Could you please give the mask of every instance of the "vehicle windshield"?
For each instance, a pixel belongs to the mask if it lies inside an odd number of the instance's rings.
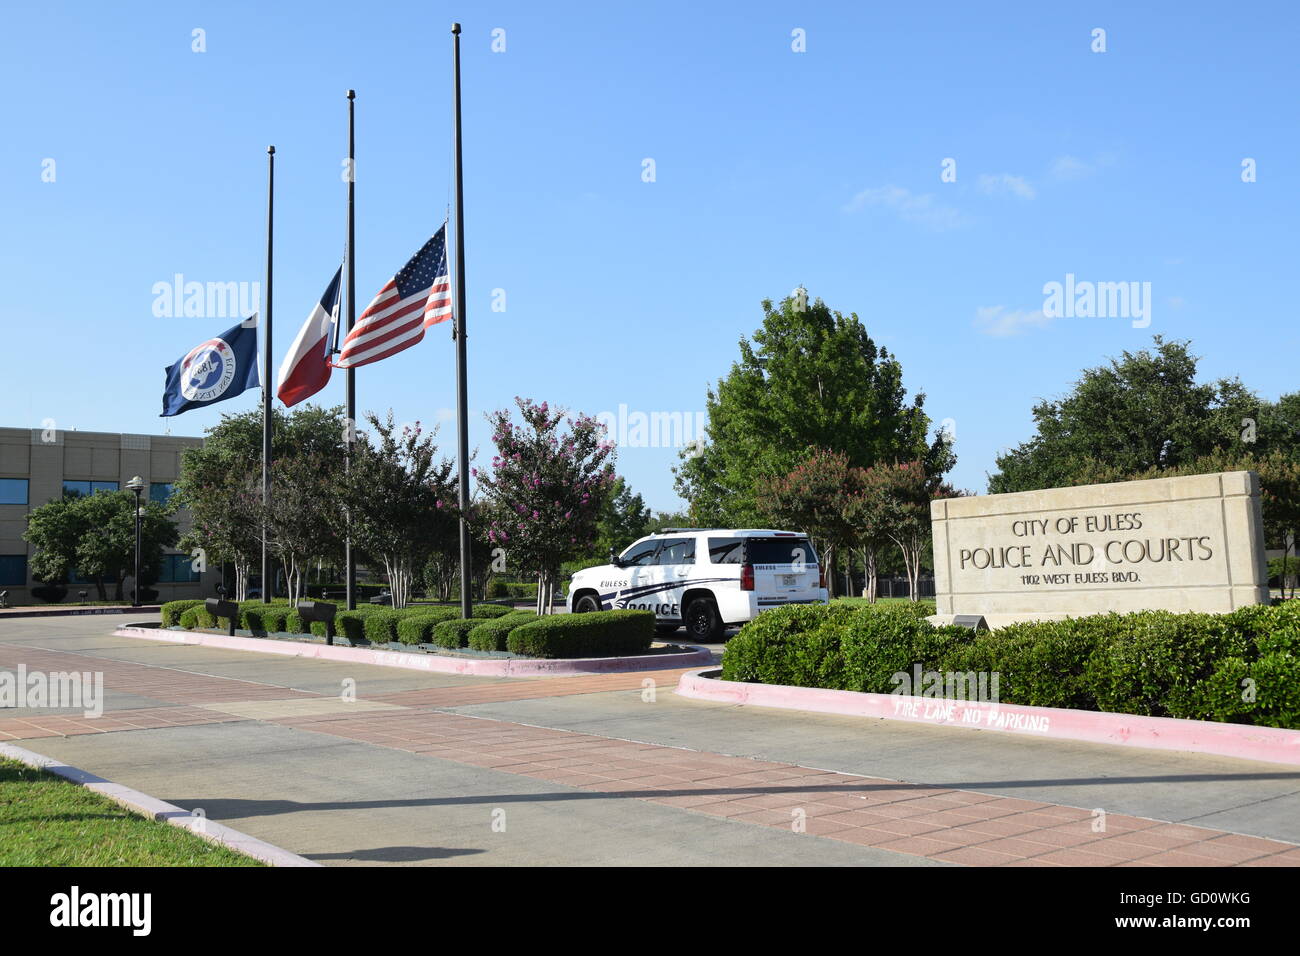
[[[638,566],[651,564],[659,544],[658,540],[652,539],[634,545],[624,552],[620,559],[620,565],[625,566]]]

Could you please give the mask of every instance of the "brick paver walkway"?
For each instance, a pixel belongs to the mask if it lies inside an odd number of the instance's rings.
[[[62,651],[0,644],[0,670],[13,670],[21,661],[29,671],[103,671],[107,688],[173,705],[111,710],[100,717],[29,714],[0,719],[0,741],[253,720],[546,781],[581,794],[617,796],[768,827],[961,864],[1023,866],[1300,866],[1300,847],[1290,843],[1159,821],[951,788],[908,783],[450,713],[439,709],[473,704],[640,689],[650,680],[660,693],[674,687],[681,670],[491,682],[389,693],[366,698],[361,713],[333,697],[252,681]]]

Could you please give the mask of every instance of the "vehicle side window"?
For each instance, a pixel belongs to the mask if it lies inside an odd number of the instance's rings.
[[[731,538],[708,538],[708,544],[711,564],[743,564],[743,539]]]
[[[670,538],[663,540],[662,547],[655,562],[658,565],[673,565],[694,564],[695,558],[695,538]]]
[[[651,540],[635,545],[623,554],[621,559],[624,566],[646,566],[654,563],[653,559],[659,544],[658,540]]]

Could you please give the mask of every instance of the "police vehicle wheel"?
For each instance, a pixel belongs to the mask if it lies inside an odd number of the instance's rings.
[[[574,613],[585,613],[598,611],[601,610],[599,600],[591,595],[584,595],[578,600],[574,606]]]
[[[723,627],[715,605],[711,600],[700,598],[693,601],[686,610],[685,621],[688,634],[694,640],[705,642],[716,642],[722,635]]]

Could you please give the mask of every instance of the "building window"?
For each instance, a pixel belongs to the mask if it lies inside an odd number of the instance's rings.
[[[172,483],[156,482],[151,482],[149,496],[150,501],[156,503],[165,505],[169,500],[173,493],[174,487]]]
[[[28,504],[28,479],[10,478],[0,478],[0,504],[24,505]]]
[[[20,555],[0,555],[0,586],[25,586],[27,582],[27,557],[24,553]]]
[[[100,491],[119,491],[119,482],[113,481],[65,480],[63,482],[63,492],[65,496],[72,495],[89,496]]]
[[[159,583],[196,583],[200,581],[200,574],[193,569],[193,560],[188,554],[172,554],[163,556]]]
[[[93,579],[81,576],[79,571],[75,568],[69,568],[69,584],[76,586],[86,586],[95,585],[98,583]]]

